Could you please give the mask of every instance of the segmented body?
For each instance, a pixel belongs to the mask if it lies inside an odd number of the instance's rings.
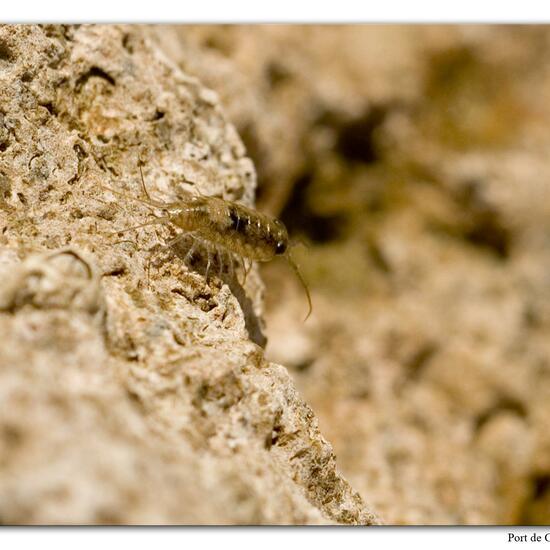
[[[276,219],[258,212],[243,205],[215,197],[197,196],[192,196],[181,203],[168,207],[169,217],[171,223],[183,230],[192,233],[216,246],[220,246],[234,254],[255,261],[270,261],[277,255],[281,255],[286,252],[288,245],[288,233],[283,223]]]

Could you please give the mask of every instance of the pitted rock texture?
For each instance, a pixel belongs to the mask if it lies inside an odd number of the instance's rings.
[[[378,522],[375,516],[338,472],[330,444],[320,434],[314,414],[298,394],[285,368],[264,360],[265,327],[261,318],[263,287],[256,269],[247,278],[245,288],[225,270],[206,281],[200,262],[184,262],[186,249],[160,250],[174,234],[173,228],[160,224],[117,235],[117,231],[152,220],[148,208],[131,197],[142,197],[139,168],[141,162],[148,191],[157,200],[174,200],[182,188],[253,205],[256,172],[233,126],[226,120],[215,93],[176,67],[149,41],[144,28],[116,26],[4,26],[0,27],[0,268],[1,272],[0,321],[3,343],[0,352],[0,520],[4,523],[234,524],[239,523],[313,524]]]

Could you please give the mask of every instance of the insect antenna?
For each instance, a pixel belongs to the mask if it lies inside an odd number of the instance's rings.
[[[148,201],[141,200],[142,203],[147,204],[152,207],[163,209],[168,209],[177,205],[177,203],[165,203],[152,199],[147,189],[144,178],[142,168],[141,161],[138,165],[140,173],[141,179],[141,184],[142,190]]]
[[[151,198],[148,192],[147,188],[145,184],[142,168],[142,165],[141,158],[139,162],[138,161],[138,166],[140,173],[142,190],[146,197],[149,202],[152,203],[154,202]]]
[[[161,209],[166,208],[166,204],[163,204],[159,202],[146,200],[140,198],[125,194],[119,191],[113,189],[105,185],[101,184],[98,186],[105,191],[107,191],[126,200],[132,200],[140,203],[151,208],[156,208]]]
[[[166,217],[156,217],[156,219],[148,222],[133,226],[124,228],[119,230],[108,233],[110,235],[120,234],[145,227],[157,224],[164,224],[169,223],[170,218]]]
[[[308,313],[304,319],[304,323],[308,319],[312,312],[312,302],[311,297],[308,286],[299,269],[298,266],[292,258],[290,254],[290,249],[286,253],[286,258],[289,264],[290,265],[300,281],[305,291],[307,297],[308,303],[308,308],[309,306]]]

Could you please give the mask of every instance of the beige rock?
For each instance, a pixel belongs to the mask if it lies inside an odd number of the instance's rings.
[[[0,358],[0,517],[3,523],[182,523],[193,524],[274,523],[278,524],[373,523],[379,521],[338,472],[332,448],[319,432],[316,417],[297,392],[285,368],[266,361],[263,353],[262,284],[255,269],[243,288],[228,276],[205,281],[200,265],[185,265],[181,249],[155,256],[148,285],[145,267],[152,253],[173,234],[171,228],[158,224],[118,238],[113,232],[148,221],[148,209],[129,198],[140,196],[138,159],[142,159],[148,191],[159,200],[173,200],[184,179],[193,181],[199,192],[253,205],[256,173],[233,126],[226,121],[215,94],[171,63],[138,27],[104,26],[0,26],[0,183],[2,188],[0,326],[3,337]],[[128,196],[128,201],[101,188],[105,185]]]

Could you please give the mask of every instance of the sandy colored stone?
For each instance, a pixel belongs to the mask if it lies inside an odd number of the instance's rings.
[[[549,343],[550,203],[548,155],[550,33],[546,27],[450,26],[263,26],[2,27],[0,50],[0,192],[2,207],[0,324],[11,346],[1,350],[0,519],[5,522],[310,523],[376,521],[365,502],[388,524],[506,524],[550,522]],[[160,256],[151,269],[152,288],[146,287],[146,258],[173,233],[162,225],[119,237],[110,232],[148,219],[146,209],[97,188],[101,184],[138,196],[140,155],[148,187],[155,198],[174,198],[184,178],[194,181],[201,192],[254,203],[257,170],[259,207],[281,213],[295,236],[304,235],[310,247],[294,251],[313,293],[314,314],[304,325],[305,295],[284,262],[250,274],[244,290],[233,280],[204,282],[200,264],[184,266],[181,254]],[[352,488],[339,476],[331,445]]]
[[[227,274],[206,281],[200,264],[184,264],[184,247],[155,257],[148,286],[145,268],[149,257],[174,233],[168,226],[155,226],[119,236],[112,232],[149,220],[147,207],[105,191],[104,185],[130,196],[140,196],[138,160],[142,161],[148,189],[157,200],[174,200],[183,180],[191,180],[200,192],[254,205],[255,170],[236,131],[222,113],[216,94],[170,62],[138,26],[0,26],[0,113],[1,259],[0,326],[4,341],[0,351],[0,518],[3,523],[177,523],[198,524],[273,523],[277,524],[376,523],[378,519],[338,472],[332,448],[319,432],[316,417],[297,392],[285,367],[265,361],[265,325],[261,318],[263,286],[255,269],[248,277],[244,288]]]

